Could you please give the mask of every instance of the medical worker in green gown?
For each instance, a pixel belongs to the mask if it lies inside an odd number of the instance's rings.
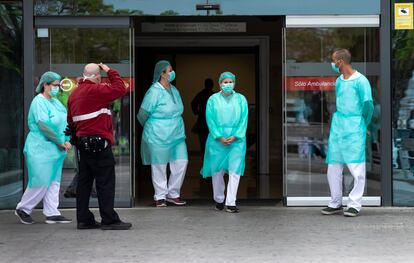
[[[46,223],[50,224],[61,223],[69,223],[72,221],[62,216],[58,209],[59,201],[59,193],[63,164],[68,150],[70,150],[71,146],[64,134],[67,123],[66,121],[67,115],[66,109],[56,97],[59,93],[61,76],[54,72],[46,72],[42,76],[36,89],[37,96],[32,100],[28,115],[28,122],[29,132],[25,142],[24,153],[28,171],[28,184],[20,202],[17,205],[15,213],[23,224],[32,224],[34,222],[31,216],[32,211],[39,202],[43,200],[43,213],[46,217]]]
[[[165,207],[169,203],[176,205],[184,205],[187,203],[180,198],[180,191],[187,168],[188,160],[185,131],[182,115],[184,109],[181,97],[179,91],[171,83],[175,78],[175,73],[168,61],[162,60],[155,65],[153,79],[153,83],[146,93],[137,116],[138,120],[143,127],[141,147],[141,157],[144,165],[151,165],[152,180],[155,192],[154,197],[155,203],[157,207]],[[171,172],[167,182],[167,163]]]
[[[248,119],[248,104],[246,98],[241,94],[234,91],[236,80],[235,75],[230,72],[225,72],[220,75],[219,82],[221,91],[212,95],[207,102],[206,113],[206,118],[209,131],[205,152],[203,166],[201,173],[204,178],[212,177],[213,193],[213,197],[216,203],[216,210],[223,210],[226,204],[226,212],[234,213],[239,211],[236,205],[237,192],[240,178],[244,173],[245,167],[246,145],[246,134]],[[229,176],[227,187],[227,194],[224,193],[225,189],[224,176],[226,172]]]
[[[345,49],[338,49],[332,55],[332,61],[331,66],[334,71],[341,74],[336,81],[336,111],[333,115],[328,143],[328,152],[326,161],[328,165],[327,175],[331,194],[331,199],[327,207],[322,210],[322,214],[330,215],[342,212],[342,188],[343,170],[346,164],[354,179],[354,184],[353,188],[349,194],[347,208],[344,212],[344,216],[355,217],[360,213],[362,197],[364,192],[366,175],[365,152],[367,127],[371,120],[374,108],[370,83],[366,77],[354,69],[351,64],[351,55],[349,51]]]

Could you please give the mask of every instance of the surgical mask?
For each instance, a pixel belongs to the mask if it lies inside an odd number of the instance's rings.
[[[174,80],[176,76],[175,71],[171,71],[169,74],[168,81],[169,79],[169,82],[175,81]]]
[[[339,69],[336,65],[336,64],[332,62],[331,65],[332,70],[336,73],[340,73]]]
[[[56,97],[58,95],[59,91],[59,87],[57,86],[51,86],[53,87],[49,90],[48,94],[52,97]]]
[[[227,94],[231,94],[233,92],[234,88],[234,83],[224,83],[221,85],[221,89]]]

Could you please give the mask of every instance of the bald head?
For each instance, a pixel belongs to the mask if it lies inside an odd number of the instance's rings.
[[[98,64],[94,63],[89,63],[91,64],[87,64],[84,68],[84,75],[89,76],[94,75],[98,75],[100,73],[100,69]]]
[[[100,81],[100,68],[98,64],[94,63],[89,63],[91,64],[87,64],[84,68],[84,72],[83,73],[84,79],[87,79],[94,82],[99,83]]]

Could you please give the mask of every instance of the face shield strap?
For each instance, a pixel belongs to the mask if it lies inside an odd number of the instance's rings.
[[[97,76],[95,74],[89,75],[91,76],[85,76],[87,75],[83,74],[83,79],[84,81],[88,79],[93,79]]]

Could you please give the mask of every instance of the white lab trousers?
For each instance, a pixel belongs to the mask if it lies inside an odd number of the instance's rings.
[[[185,175],[188,163],[188,160],[177,160],[169,163],[170,169],[170,177],[167,183],[167,165],[162,164],[160,165],[151,165],[152,177],[152,181],[154,188],[155,192],[154,196],[154,200],[160,200],[168,198],[175,198],[180,197],[180,191]]]
[[[44,187],[34,188],[26,188],[21,200],[18,204],[16,208],[21,210],[30,215],[35,207],[43,200],[43,214],[47,217],[52,216],[56,216],[61,215],[58,209],[59,201],[59,197],[60,183],[55,181],[54,180],[48,188]]]
[[[349,198],[347,206],[349,208],[354,208],[359,211],[360,211],[362,205],[361,204],[365,186],[366,170],[366,163],[358,163],[354,164],[346,164],[351,173],[354,179],[354,186],[352,190],[349,194]],[[342,190],[343,172],[344,164],[329,164],[327,174],[331,195],[331,200],[328,205],[329,207],[333,208],[337,208],[342,206],[342,198],[343,188]]]
[[[216,203],[223,203],[225,199],[226,200],[225,204],[227,205],[225,206],[236,206],[236,203],[238,187],[240,179],[240,176],[236,174],[232,173],[229,174],[229,178],[227,186],[227,192],[226,199],[224,193],[225,189],[224,174],[224,170],[222,170],[212,176],[213,191],[213,197]]]

